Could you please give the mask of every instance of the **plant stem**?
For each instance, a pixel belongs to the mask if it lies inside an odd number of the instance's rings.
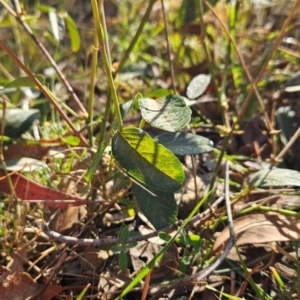
[[[89,143],[92,148],[94,146],[93,131],[93,124],[92,126],[93,119],[94,99],[94,91],[96,72],[97,68],[98,56],[98,51],[99,43],[98,38],[96,32],[94,35],[94,44],[92,58],[91,71],[90,88],[89,93],[88,110],[87,127],[88,131]]]
[[[123,67],[129,56],[129,55],[137,42],[142,32],[145,25],[148,20],[154,4],[157,1],[155,0],[150,0],[149,4],[145,13],[137,30],[130,44],[120,62],[115,72],[115,74],[120,71],[122,67]]]
[[[207,40],[206,29],[203,18],[203,5],[201,0],[199,1],[200,13],[200,18],[201,34],[203,43],[202,44],[204,51],[207,63],[208,68],[211,75],[211,79],[213,87],[214,87],[214,91],[216,94],[218,103],[218,107],[219,107],[222,119],[222,123],[226,126],[225,105],[226,104],[222,102],[222,98],[220,93],[219,90],[216,77],[214,72],[211,55],[210,54],[207,45]]]
[[[99,42],[99,50],[100,50],[104,65],[107,77],[110,90],[115,109],[118,125],[119,131],[121,131],[123,126],[119,104],[112,74],[111,70],[111,66],[107,56],[105,43],[104,36],[103,27],[101,23],[100,16],[101,12],[99,11],[98,4],[96,0],[91,0],[92,7],[95,24],[97,34]],[[101,6],[101,11],[102,9],[102,4]]]
[[[234,48],[242,66],[246,76],[251,85],[251,87],[254,91],[260,106],[264,114],[268,129],[271,131],[273,130],[272,127],[269,116],[265,110],[264,104],[261,96],[260,95],[256,85],[257,81],[253,81],[252,77],[248,69],[244,59],[240,52],[239,53],[237,45],[235,41],[232,37],[226,25],[219,17],[214,8],[210,4],[207,0],[203,0],[206,5],[210,9],[213,14],[218,20],[229,38]],[[237,125],[240,120],[241,115],[242,111],[244,112],[249,103],[250,99],[250,97],[246,103],[246,99],[242,106],[238,115],[237,120],[232,127],[232,131],[236,124]]]
[[[161,0],[162,11],[163,15],[164,26],[166,39],[167,46],[167,50],[169,63],[171,75],[172,81],[172,85],[174,93],[175,94],[177,93],[176,88],[175,81],[174,68],[172,58],[171,48],[169,40],[168,28],[167,25],[165,9],[164,4],[164,0]]]

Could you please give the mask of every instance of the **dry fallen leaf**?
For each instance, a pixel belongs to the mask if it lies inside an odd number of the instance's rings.
[[[267,213],[265,214],[251,214],[234,220],[234,226],[236,245],[240,247],[246,245],[252,246],[266,244],[272,242],[282,242],[287,241],[300,240],[299,232],[300,228],[300,224],[297,218],[282,215],[278,213]],[[213,252],[215,253],[221,249],[229,239],[229,229],[227,226],[217,238],[213,247]],[[239,260],[234,246],[227,257],[233,260]]]
[[[155,255],[160,251],[163,246],[157,244],[151,243],[144,241],[139,241],[135,247],[130,248],[129,252],[130,254],[130,259],[132,264],[135,271],[139,271],[146,265],[145,260],[148,262],[152,260]],[[166,278],[170,278],[174,275],[175,271],[178,267],[178,250],[176,245],[172,244],[168,249],[161,260],[159,262],[153,269],[151,275],[151,279]]]
[[[28,157],[34,158],[40,160],[44,158],[48,153],[50,146],[36,145],[29,145],[22,143],[16,143],[8,146],[8,147],[4,152],[4,156],[5,160],[13,158]]]
[[[71,206],[64,209],[62,209],[58,210],[54,217],[51,219],[49,227],[53,230],[62,233],[66,234],[67,230],[71,229],[75,223],[76,224],[77,224],[83,221],[87,214],[86,206],[82,205],[83,206]]]
[[[27,258],[27,252],[25,248],[19,248],[14,254],[13,252],[11,259],[6,267],[7,269],[7,271],[5,271],[1,274],[0,278],[0,282],[2,282],[10,275],[15,272],[16,272],[20,273],[24,271],[24,267],[23,266]]]
[[[41,292],[44,287],[43,285],[39,284],[34,280],[30,276],[30,275],[24,272],[15,272],[15,273],[7,277],[5,281],[0,284],[0,299],[4,299],[23,300],[28,297],[33,296]],[[34,299],[42,299],[42,296],[39,297]]]
[[[59,293],[64,290],[64,287],[58,285],[50,284],[47,288],[43,295],[42,300],[49,300],[54,299],[53,297],[57,295]]]
[[[27,178],[19,173],[10,173],[9,175],[15,190],[17,197],[23,200],[31,201],[36,200],[40,202],[44,202],[48,207],[63,208],[67,207],[71,203],[74,205],[82,205],[90,202],[80,197],[67,194],[50,188],[37,183]],[[0,169],[0,191],[1,191],[7,194],[12,194],[4,171]]]
[[[80,260],[80,263],[83,270],[91,269],[93,270],[98,269],[101,265],[105,263],[105,262],[113,252],[111,251],[100,250],[93,247],[88,247],[90,248],[85,249],[83,253],[79,256]]]

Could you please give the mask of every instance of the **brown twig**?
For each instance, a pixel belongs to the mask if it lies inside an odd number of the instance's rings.
[[[298,139],[300,135],[300,127],[299,127],[290,140],[285,146],[279,154],[273,159],[274,165],[280,162],[281,158],[283,158],[290,149],[292,146]]]
[[[231,249],[234,245],[235,241],[234,234],[233,219],[232,215],[230,199],[229,194],[229,172],[228,161],[226,161],[225,166],[225,201],[228,219],[230,236],[229,241],[220,257],[210,266],[203,270],[191,276],[191,280],[194,281],[200,282],[201,281],[213,272],[224,260],[227,256]]]
[[[42,230],[49,238],[57,242],[64,243],[71,245],[93,246],[96,247],[107,245],[116,245],[120,243],[120,239],[116,237],[105,238],[101,239],[85,239],[68,236],[62,235],[52,230],[48,226],[49,222],[46,223],[42,220],[37,220],[36,223],[37,228]],[[134,237],[130,237],[127,242],[130,243],[149,239],[158,236],[159,232],[171,233],[183,222],[180,220],[173,225],[153,232],[145,235],[136,236]],[[224,198],[221,197],[215,201],[207,210],[197,215],[191,219],[190,224],[192,224],[200,220],[209,214],[212,210],[216,208]]]

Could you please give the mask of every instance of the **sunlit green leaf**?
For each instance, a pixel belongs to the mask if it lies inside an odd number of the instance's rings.
[[[80,141],[78,137],[74,136],[69,136],[64,138],[64,142],[68,145],[73,146],[78,146],[80,143]]]
[[[176,192],[180,187],[184,180],[184,172],[181,163],[172,152],[156,142],[145,132],[139,128],[129,127],[131,128],[126,128],[120,133],[115,134],[112,140],[112,153],[121,166],[126,172],[130,176],[147,187],[155,188],[163,191]]]
[[[44,5],[38,4],[37,6],[36,4],[36,9],[40,11],[41,12],[47,13],[52,10],[53,10],[53,7],[52,7],[48,5]]]
[[[73,20],[68,14],[64,14],[63,16],[65,20],[69,32],[71,43],[71,47],[73,52],[77,52],[80,48],[81,41],[77,26],[76,24]]]
[[[156,100],[148,98],[143,98],[139,99],[139,106],[143,117],[147,122],[153,126],[164,130],[173,132],[178,131],[185,127],[190,121],[191,115],[191,111],[189,107],[187,107],[183,98],[177,95],[170,95]]]

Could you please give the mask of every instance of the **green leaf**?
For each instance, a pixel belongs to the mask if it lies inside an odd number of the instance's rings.
[[[250,185],[255,187],[274,186],[300,186],[300,172],[298,171],[287,169],[275,168],[273,169],[264,169],[259,171],[251,176],[250,179],[249,183]]]
[[[180,188],[184,180],[184,172],[181,164],[177,157],[172,152],[156,142],[145,132],[138,128],[131,127],[127,128],[124,128],[122,132],[114,134],[112,141],[112,152],[114,156],[126,173],[134,179],[149,188],[155,188],[163,191],[174,192]]]
[[[129,237],[130,231],[129,233],[129,228],[128,226],[124,226],[121,231],[120,234],[120,243],[123,245],[127,243]]]
[[[150,98],[157,98],[166,96],[170,95],[171,91],[170,89],[162,88],[161,89],[151,90],[147,93],[146,92],[145,97]]]
[[[127,255],[126,250],[121,250],[119,256],[119,265],[120,269],[124,271],[125,270],[126,270],[128,263],[128,259]]]
[[[134,103],[134,100],[131,100],[124,103],[120,104],[119,105],[120,111],[122,119],[123,120],[125,119],[132,107]],[[112,131],[116,131],[118,128],[118,122],[116,117],[115,117],[111,125],[111,127]]]
[[[139,105],[143,117],[147,122],[153,126],[164,130],[173,132],[178,131],[185,127],[190,121],[191,109],[187,107],[183,98],[177,95],[171,95],[155,100],[148,98],[143,98],[139,99]]]
[[[39,115],[39,111],[35,109],[24,110],[17,108],[11,108],[6,110],[5,117],[5,124],[4,135],[13,138],[19,138],[22,134],[28,130],[36,119],[38,119]],[[0,114],[0,123],[2,123],[2,118],[2,114]]]
[[[71,48],[73,52],[77,52],[80,48],[81,41],[77,26],[76,27],[76,23],[73,20],[68,14],[64,14],[63,16],[67,26],[69,32],[71,43]]]
[[[163,231],[162,231],[158,233],[158,237],[163,240],[167,242],[172,238],[171,236]]]
[[[155,256],[152,260],[145,265],[138,273],[134,279],[124,288],[122,292],[115,300],[120,300],[133,289],[134,286],[141,282],[141,281],[161,259],[166,252],[167,250],[170,246],[175,240],[178,234],[184,229],[191,219],[198,211],[202,204],[206,202],[209,198],[212,192],[212,190],[205,195],[205,196],[202,200],[198,202],[198,203],[193,210],[185,220],[178,230],[175,233],[172,237]]]
[[[180,236],[179,241],[179,243],[181,243],[187,246],[187,245],[191,245],[194,246],[198,245],[201,240],[201,237],[198,235],[190,233],[191,234],[186,234],[186,238],[184,240],[183,236]]]
[[[297,126],[295,125],[296,113],[290,106],[286,106],[284,107],[280,107],[276,112],[276,119],[278,128],[281,130],[280,135],[279,133],[280,138],[284,145],[286,145],[290,139],[294,134],[296,132]]]
[[[211,76],[209,75],[204,74],[200,74],[198,75],[192,79],[187,88],[187,94],[188,98],[193,99],[194,99],[200,96],[204,93],[208,86],[211,80]]]
[[[99,165],[101,159],[105,150],[105,144],[104,142],[99,145],[97,151],[95,155],[93,155],[92,160],[85,175],[84,174],[84,179],[88,182],[90,182],[96,171]]]
[[[62,40],[64,36],[65,32],[65,21],[63,17],[59,14],[55,12],[57,11],[54,9],[53,9],[48,12],[48,14],[49,20],[52,33],[55,39],[58,41]]]
[[[65,143],[70,146],[78,146],[80,143],[80,141],[78,137],[74,136],[69,136],[64,138],[64,143]]]
[[[10,88],[14,87],[18,88],[23,87],[36,87],[36,84],[27,76],[23,77],[21,77],[14,80],[9,83],[4,87],[6,88]],[[35,75],[36,79],[38,79],[42,85],[45,85],[45,77],[41,75],[37,74],[39,75]]]
[[[38,4],[37,6],[36,4],[36,9],[40,11],[41,12],[47,13],[52,10],[53,10],[53,7],[52,7],[48,5],[44,5]]]
[[[191,155],[200,154],[212,151],[213,147],[213,142],[207,138],[197,135],[181,132],[177,132],[175,133],[167,133],[156,137],[155,140],[159,143],[163,145],[168,149],[172,151],[176,155]]]
[[[176,220],[177,212],[177,205],[173,193],[152,189],[151,190],[152,194],[151,194],[143,188],[133,183],[132,190],[135,196],[137,202],[141,210],[154,227],[158,230],[166,227],[172,225]]]

